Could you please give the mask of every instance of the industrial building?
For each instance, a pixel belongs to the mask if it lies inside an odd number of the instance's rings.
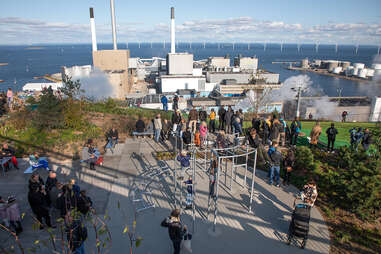
[[[242,57],[240,54],[239,56],[234,58],[234,65],[235,67],[239,67],[241,71],[252,71],[254,74],[258,68],[258,58],[252,57]]]

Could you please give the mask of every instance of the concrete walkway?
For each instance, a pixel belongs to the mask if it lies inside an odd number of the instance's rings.
[[[218,216],[216,230],[216,234],[212,232],[213,219],[212,212],[207,219],[208,179],[206,174],[199,169],[196,179],[196,202],[195,228],[193,224],[191,210],[186,210],[182,215],[182,219],[190,231],[194,231],[192,243],[193,253],[329,253],[329,232],[323,218],[316,208],[312,208],[311,217],[309,239],[305,250],[300,249],[294,242],[291,246],[286,245],[287,232],[292,211],[292,205],[297,188],[291,187],[283,187],[268,186],[265,172],[257,170],[255,182],[255,192],[252,213],[248,213],[249,191],[234,182],[232,193],[224,184],[224,177],[221,178]],[[139,208],[140,204],[132,202],[133,187],[141,182],[140,174],[154,170],[171,169],[175,166],[173,161],[158,161],[153,156],[155,152],[170,150],[172,146],[168,144],[157,144],[150,139],[136,139],[127,139],[125,144],[120,148],[120,152],[105,157],[105,164],[94,172],[76,162],[54,163],[53,168],[59,173],[58,178],[62,181],[71,178],[76,178],[82,189],[87,189],[99,214],[108,214],[111,218],[108,225],[112,234],[112,244],[110,253],[125,253],[129,251],[129,235],[121,233],[127,224],[131,228],[135,217],[134,208]],[[173,179],[171,174],[164,177],[155,179],[150,186],[152,193],[152,201],[155,207],[136,214],[136,235],[143,238],[142,245],[133,253],[147,253],[164,254],[171,253],[171,245],[166,228],[160,227],[160,223],[170,212],[174,208],[173,191]],[[27,200],[27,178],[21,170],[8,172],[6,177],[0,177],[0,195],[6,196],[14,192],[22,205],[22,212],[31,213]],[[25,232],[20,237],[26,245],[31,245],[36,238],[37,233],[32,231],[30,216],[26,216],[23,222]],[[89,224],[89,238],[86,243],[86,249],[89,254],[94,250],[94,233]],[[243,182],[243,170],[237,172],[238,177],[237,182]],[[0,244],[8,239],[0,232]],[[41,249],[40,253],[52,253],[46,249]],[[43,233],[38,236],[46,239],[47,235]],[[247,183],[251,184],[251,173]],[[145,200],[150,196],[144,195]]]

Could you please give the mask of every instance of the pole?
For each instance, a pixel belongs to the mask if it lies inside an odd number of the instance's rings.
[[[299,119],[300,115],[300,99],[301,91],[301,87],[298,87],[297,102],[297,106],[296,117],[298,117]]]
[[[257,154],[257,150],[256,148],[255,153],[253,167],[252,183],[251,187],[250,200],[249,208],[249,212],[251,212],[252,208],[252,203],[254,188],[255,178],[256,166]]]
[[[113,49],[116,50],[117,50],[117,46],[116,31],[115,13],[114,2],[114,0],[110,0],[111,15],[112,27],[112,31],[113,45]]]
[[[177,172],[176,165],[177,149],[177,134],[175,134],[175,140],[174,145],[175,143],[174,152],[174,193],[175,205],[176,208],[177,204],[177,198],[176,194],[177,190],[177,179],[176,170]]]
[[[196,158],[195,160],[196,156],[195,149],[193,149],[193,174],[192,178],[193,200],[192,204],[193,214],[193,225],[192,232],[194,235],[195,229],[195,216],[196,192]]]
[[[170,51],[173,55],[175,52],[175,22],[174,11],[174,7],[171,7],[171,51]]]

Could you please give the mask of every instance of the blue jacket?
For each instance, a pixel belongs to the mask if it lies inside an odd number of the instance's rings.
[[[167,104],[168,102],[168,100],[166,96],[162,96],[164,97],[161,97],[161,103],[163,104]]]
[[[177,160],[180,161],[181,166],[184,167],[189,167],[190,165],[190,155],[188,155],[184,157],[179,155],[178,157],[177,155]]]

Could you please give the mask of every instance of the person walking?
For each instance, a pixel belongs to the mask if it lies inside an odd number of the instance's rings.
[[[225,124],[224,120],[226,111],[224,107],[222,106],[221,106],[218,111],[219,121],[219,130],[225,130]]]
[[[189,128],[193,131],[191,132],[195,133],[197,128],[198,115],[197,111],[194,106],[190,111],[189,114]]]
[[[11,88],[8,88],[7,94],[7,98],[8,108],[10,109],[12,108],[13,96],[13,92]]]
[[[160,114],[157,114],[156,118],[154,120],[154,140],[157,142],[159,142],[160,135],[161,133],[162,125],[161,118]]]
[[[232,118],[234,114],[233,110],[232,109],[230,105],[228,108],[228,110],[225,114],[224,118],[225,128],[226,128],[225,130],[226,134],[231,134],[232,132]]]
[[[316,122],[315,126],[312,129],[310,135],[310,148],[317,148],[317,146],[322,130],[319,122]]]
[[[163,110],[166,111],[168,111],[168,99],[164,94],[161,98],[161,102],[163,106]]]
[[[334,150],[334,145],[336,136],[338,133],[337,129],[335,127],[334,123],[331,123],[331,127],[326,130],[327,137],[328,139],[328,143],[327,148],[328,152],[333,152]]]
[[[280,186],[280,167],[282,160],[282,154],[277,150],[278,144],[275,140],[272,144],[272,146],[274,149],[274,151],[269,155],[271,162],[270,179],[269,184],[272,185],[274,177],[275,175],[276,187],[278,187]]]
[[[213,108],[212,107],[209,117],[210,121],[209,122],[209,128],[211,133],[215,133],[215,120],[216,114]]]
[[[342,115],[342,122],[346,122],[346,120],[348,113],[347,111],[343,111],[341,117]]]
[[[171,213],[169,217],[164,219],[161,223],[162,228],[163,227],[167,227],[169,236],[173,244],[174,252],[174,254],[179,254],[180,252],[180,248],[183,238],[187,231],[187,227],[181,223],[180,216],[180,210],[178,209],[174,209]]]

